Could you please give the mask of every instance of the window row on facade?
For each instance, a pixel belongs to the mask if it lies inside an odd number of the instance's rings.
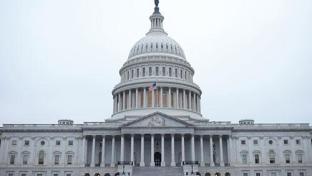
[[[152,107],[168,108],[183,109],[191,111],[200,113],[200,96],[196,93],[189,90],[181,89],[177,88],[163,87],[150,88],[144,87],[146,88],[142,88],[132,89],[128,90],[117,93],[114,97],[114,113],[126,110],[142,108],[154,108]]]
[[[284,145],[290,145],[290,143],[291,141],[287,139],[284,139],[283,142]],[[296,139],[295,142],[296,145],[301,145],[301,141],[300,139]],[[253,142],[254,145],[258,145],[259,143],[260,142],[256,139],[254,139]],[[273,145],[274,144],[274,140],[268,140],[268,142],[266,142],[270,145]],[[246,140],[241,140],[241,145],[247,145],[247,144]]]
[[[24,151],[20,153],[20,157],[18,159],[18,152],[14,151],[10,151],[8,154],[8,164],[11,165],[44,165],[48,164],[55,165],[60,165],[63,163],[67,165],[72,165],[73,163],[74,156],[74,152],[70,151],[67,151],[64,158],[61,157],[63,157],[61,152],[57,151],[53,152],[52,154],[53,158],[52,161],[47,161],[48,159],[46,151],[42,150],[40,150],[37,154],[37,158],[34,158],[34,156],[31,156],[31,152],[27,151]],[[62,159],[66,161],[64,161],[62,163]]]
[[[21,172],[15,171],[7,171],[6,176],[47,176],[46,172],[38,171],[39,172],[35,171],[30,172],[24,171],[19,171]],[[73,171],[67,171],[63,172],[59,171],[52,171],[51,176],[76,176],[73,173]]]
[[[275,164],[277,163],[277,154],[274,150],[270,150],[267,154],[263,154],[267,156],[264,158],[267,158],[266,161],[262,161],[261,156],[262,155],[261,151],[257,151],[257,150],[252,153],[252,157],[253,158],[249,158],[249,152],[244,150],[240,152],[241,156],[241,160],[242,164],[249,164],[249,163],[256,164],[260,164],[264,163]],[[287,150],[283,151],[283,157],[280,161],[279,163],[283,163],[287,164],[294,163],[299,163],[299,164],[303,163],[303,161],[304,151],[300,150],[297,150],[295,153],[295,159],[290,150]],[[248,162],[250,160],[249,159],[252,161]]]
[[[173,44],[167,43],[149,43],[137,45],[131,50],[129,57],[133,57],[132,56],[141,54],[151,52],[163,52],[175,54],[179,55],[182,57],[184,57],[184,54],[182,50],[179,46]]]
[[[192,80],[192,76],[191,72],[182,68],[171,66],[151,66],[145,67],[139,66],[141,67],[133,68],[132,68],[125,70],[122,76],[123,80],[130,80],[145,77],[157,76],[156,77],[160,76],[167,77],[171,77],[183,80]]]
[[[29,140],[24,140],[22,145],[28,147],[26,146],[31,146],[31,141]],[[55,146],[61,146],[62,141],[60,140],[56,140],[55,142]],[[17,140],[12,140],[11,143],[12,146],[18,146],[18,144]],[[45,140],[41,140],[39,143],[40,146],[44,146],[47,145]],[[74,141],[72,140],[68,140],[67,143],[68,146],[72,146],[74,145]]]

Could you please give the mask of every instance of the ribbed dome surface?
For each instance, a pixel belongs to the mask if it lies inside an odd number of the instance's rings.
[[[183,50],[177,42],[171,38],[165,33],[159,32],[152,32],[147,35],[138,41],[132,48],[129,55],[128,59],[130,59],[136,56],[151,53],[155,53],[159,54],[163,53],[170,54],[178,56],[182,59],[185,59],[184,51]]]

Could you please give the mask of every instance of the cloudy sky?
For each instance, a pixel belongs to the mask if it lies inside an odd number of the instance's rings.
[[[150,26],[148,18],[153,10],[153,0],[26,0],[0,0],[0,124],[7,123],[56,123],[58,119],[65,118],[73,119],[77,123],[88,121],[102,121],[112,115],[112,99],[111,90],[120,80],[118,72],[122,65],[127,59],[128,53],[135,42],[145,35]],[[240,119],[251,118],[260,123],[312,122],[312,0],[195,0],[160,0],[160,11],[165,17],[164,25],[166,32],[182,46],[189,61],[195,70],[194,81],[202,88],[202,113],[204,117],[217,121],[231,121],[236,122]]]

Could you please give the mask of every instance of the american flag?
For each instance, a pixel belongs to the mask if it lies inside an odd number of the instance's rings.
[[[153,90],[157,89],[156,82],[156,81],[152,83],[153,84],[149,86],[149,91],[155,91]]]

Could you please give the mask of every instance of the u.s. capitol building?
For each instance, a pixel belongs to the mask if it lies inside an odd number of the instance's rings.
[[[150,16],[151,27],[147,34],[134,45],[130,52],[128,59],[121,68],[119,72],[122,81],[113,88],[113,115],[104,122],[86,122],[82,124],[75,124],[70,120],[59,120],[57,124],[4,124],[0,131],[0,176],[115,176],[119,175],[132,176],[154,175],[169,176],[193,176],[197,175],[206,176],[312,176],[312,128],[307,124],[258,124],[251,120],[242,120],[238,123],[211,121],[203,117],[201,113],[201,95],[201,88],[193,82],[194,70],[186,59],[185,55],[180,45],[166,34],[163,28],[163,22],[164,18],[159,11],[158,1],[155,1],[154,13]]]

